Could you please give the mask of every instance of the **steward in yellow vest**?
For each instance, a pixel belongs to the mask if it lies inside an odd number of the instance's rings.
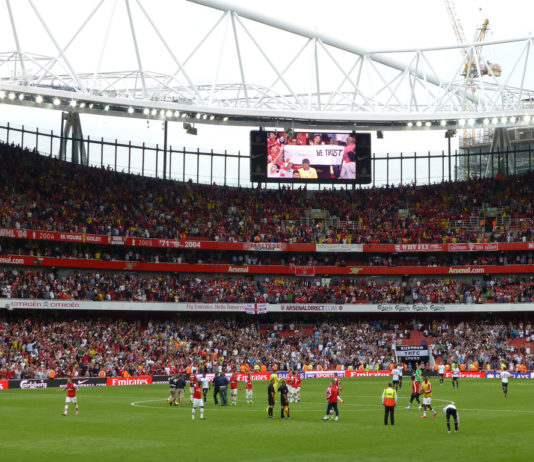
[[[385,409],[384,420],[384,424],[388,426],[388,414],[390,417],[390,421],[391,425],[394,425],[394,410],[397,403],[397,392],[393,387],[392,383],[388,383],[388,387],[383,391],[382,398],[382,403]]]

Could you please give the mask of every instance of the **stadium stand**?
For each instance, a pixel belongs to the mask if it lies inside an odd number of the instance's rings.
[[[384,303],[529,303],[534,302],[534,277],[528,276],[503,277],[483,280],[427,279],[415,279],[379,282],[373,279],[333,278],[325,285],[320,279],[270,276],[259,279],[224,276],[190,276],[177,277],[171,274],[151,276],[142,273],[70,272],[59,276],[55,270],[30,271],[23,269],[5,269],[0,274],[0,298],[26,299],[161,302],[246,303],[292,303],[371,304]]]
[[[534,192],[531,175],[494,180],[476,180],[430,186],[328,191],[240,189],[172,182],[73,165],[0,143],[0,161],[6,167],[0,171],[0,228],[143,238],[192,239],[222,242],[360,244],[526,243],[534,238],[532,203]],[[387,314],[362,320],[340,315],[329,318],[288,314],[287,323],[267,317],[260,321],[241,315],[187,315],[170,321],[169,314],[132,314],[127,320],[81,312],[37,314],[17,310],[0,316],[0,378],[47,378],[51,369],[58,376],[106,376],[166,374],[193,366],[199,370],[222,371],[260,367],[285,369],[306,367],[378,370],[389,370],[393,361],[392,346],[428,344],[436,362],[459,362],[468,370],[499,369],[504,362],[513,370],[534,369],[532,350],[534,333],[531,321],[512,315],[509,320],[457,318],[435,313],[421,319],[389,318]],[[344,304],[438,304],[530,303],[534,301],[534,278],[527,269],[521,274],[448,274],[450,265],[502,266],[532,266],[534,253],[526,249],[508,251],[438,252],[400,253],[272,252],[151,248],[41,241],[28,235],[16,240],[5,234],[0,239],[1,255],[38,257],[23,267],[14,260],[0,260],[0,299],[150,302]],[[212,270],[202,274],[172,269],[144,271],[106,270],[105,262],[196,264],[277,265],[288,267],[343,267],[355,265],[372,268],[364,275],[315,277],[313,273],[298,277],[294,274],[229,275]],[[445,269],[432,276],[401,271],[395,276],[373,276],[375,270],[397,267],[436,267]],[[60,259],[92,261],[92,268],[61,264]],[[309,220],[309,210],[328,210],[328,218]],[[40,266],[44,257],[58,259],[58,266]]]
[[[9,317],[0,320],[0,378],[47,378],[51,369],[59,376],[100,376],[102,371],[107,376],[161,374],[184,370],[187,366],[194,367],[199,371],[219,371],[252,370],[257,366],[264,366],[271,370],[278,368],[286,370],[308,366],[330,369],[347,369],[388,370],[393,361],[392,346],[411,344],[410,339],[424,338],[440,360],[465,364],[466,370],[498,370],[504,361],[514,370],[524,366],[533,370],[534,329],[531,323],[494,321],[405,321],[373,320],[316,322],[312,324],[290,323],[259,324],[249,320],[202,320],[162,321],[156,320],[129,322],[112,318],[57,320],[48,317],[34,318]]]
[[[171,238],[198,237],[216,241],[371,243],[510,242],[532,240],[534,233],[533,205],[534,191],[531,174],[498,180],[490,179],[417,187],[381,188],[366,190],[321,191],[244,189],[177,183],[73,165],[3,144],[0,148],[0,161],[5,167],[0,174],[3,190],[1,196],[0,227],[80,232],[104,235]],[[306,210],[328,210],[329,220],[305,221]],[[487,228],[485,209],[498,216]]]

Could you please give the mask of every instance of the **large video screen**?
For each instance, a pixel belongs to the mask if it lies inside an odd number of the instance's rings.
[[[371,182],[371,146],[369,133],[284,132],[270,131],[251,131],[251,182],[276,182],[353,183],[366,184]]]

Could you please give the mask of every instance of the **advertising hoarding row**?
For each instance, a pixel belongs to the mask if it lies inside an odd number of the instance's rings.
[[[459,313],[482,312],[505,312],[534,311],[534,303],[442,304],[299,304],[295,303],[275,304],[260,304],[254,305],[242,303],[188,303],[166,302],[97,301],[75,300],[9,299],[0,299],[0,308],[6,308],[10,310],[78,310],[101,311],[150,311],[173,312],[241,312],[252,315],[275,312],[310,313]]]
[[[169,376],[160,376],[118,377],[96,378],[72,378],[74,384],[81,388],[90,387],[113,386],[128,386],[168,384]],[[58,379],[34,379],[0,380],[0,390],[16,389],[33,390],[63,387],[68,382],[65,377]],[[301,375],[303,379],[340,378],[388,377],[392,376],[390,371],[371,371],[349,370],[341,371],[333,370],[325,371],[302,371]],[[475,378],[500,379],[500,372],[460,372],[460,378],[466,379]],[[252,381],[264,381],[270,379],[270,372],[263,373],[250,373]],[[511,372],[511,379],[534,379],[534,372],[523,373]],[[247,374],[237,373],[237,379],[244,382],[247,378]],[[276,374],[281,379],[287,377],[288,371],[281,371]],[[213,379],[214,374],[205,374],[209,380]],[[452,378],[452,372],[446,372],[445,377]],[[232,374],[225,374],[228,379]],[[436,376],[433,372],[427,375]]]

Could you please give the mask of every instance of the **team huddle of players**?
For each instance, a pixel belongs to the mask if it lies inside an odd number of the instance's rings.
[[[235,373],[228,379],[223,374],[215,374],[210,380],[206,375],[202,376],[198,376],[192,372],[186,380],[181,374],[174,374],[169,379],[170,394],[166,402],[171,406],[182,406],[184,397],[184,390],[188,382],[189,386],[190,401],[192,405],[192,419],[195,420],[196,409],[199,408],[200,418],[204,420],[204,406],[207,401],[207,394],[210,388],[214,388],[214,397],[216,406],[219,402],[217,398],[219,397],[222,406],[227,405],[227,392],[228,386],[230,391],[231,405],[237,406],[238,400],[238,391],[240,387],[239,375]],[[287,402],[287,411],[289,414],[289,403],[300,401],[300,391],[302,383],[302,377],[297,372],[290,372],[282,382],[275,373],[271,374],[271,382],[276,385],[275,392],[280,392],[282,401]],[[253,404],[253,378],[251,373],[248,373],[245,378],[245,400],[247,404]]]

